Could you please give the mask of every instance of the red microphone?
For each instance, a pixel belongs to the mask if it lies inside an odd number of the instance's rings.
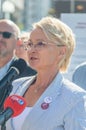
[[[1,114],[0,112],[0,125],[4,123],[6,121],[11,117],[14,117],[20,114],[21,113],[22,113],[26,106],[26,102],[24,98],[20,96],[16,95],[12,95],[8,97],[7,97],[4,103],[4,110]]]

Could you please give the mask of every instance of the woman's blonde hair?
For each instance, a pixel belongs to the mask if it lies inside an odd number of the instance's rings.
[[[40,27],[43,31],[49,40],[58,45],[65,45],[67,48],[66,53],[64,59],[63,58],[60,64],[59,63],[60,67],[60,71],[62,72],[65,72],[67,69],[70,62],[70,58],[74,49],[75,45],[75,38],[73,33],[70,27],[69,27],[64,23],[58,19],[53,17],[44,17],[43,19],[38,22],[34,24],[33,25],[34,28]]]

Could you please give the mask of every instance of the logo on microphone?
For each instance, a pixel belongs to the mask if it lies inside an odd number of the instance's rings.
[[[14,104],[16,101],[19,105],[23,105],[24,103],[24,101],[19,97],[15,95],[14,94],[11,98],[11,100]]]
[[[19,98],[18,103],[21,105],[25,104],[24,103],[24,101],[20,99]]]

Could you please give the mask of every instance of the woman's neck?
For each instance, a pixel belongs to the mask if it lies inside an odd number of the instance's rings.
[[[55,70],[53,71],[48,71],[38,72],[37,77],[35,84],[37,86],[41,86],[45,87],[49,86],[49,85],[55,77],[56,75],[59,71],[57,70],[58,71]]]

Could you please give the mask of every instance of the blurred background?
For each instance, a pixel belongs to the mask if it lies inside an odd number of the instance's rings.
[[[70,26],[75,34],[76,40],[76,47],[72,57],[71,63],[69,68],[68,72],[64,74],[65,76],[66,77],[71,80],[72,78],[72,74],[76,66],[85,61],[86,61],[86,24],[86,0],[0,0],[0,19],[4,18],[9,19],[10,19],[13,21],[20,27],[21,31],[28,31],[32,28],[32,24],[35,22],[39,21],[42,17],[48,16],[52,16],[56,17],[60,19]]]
[[[62,12],[63,13],[86,13],[86,0],[0,0],[0,18],[7,18],[13,20],[22,30],[26,30],[31,28],[32,23],[37,21],[41,19],[39,18],[46,16],[46,15],[50,15],[60,18]]]

